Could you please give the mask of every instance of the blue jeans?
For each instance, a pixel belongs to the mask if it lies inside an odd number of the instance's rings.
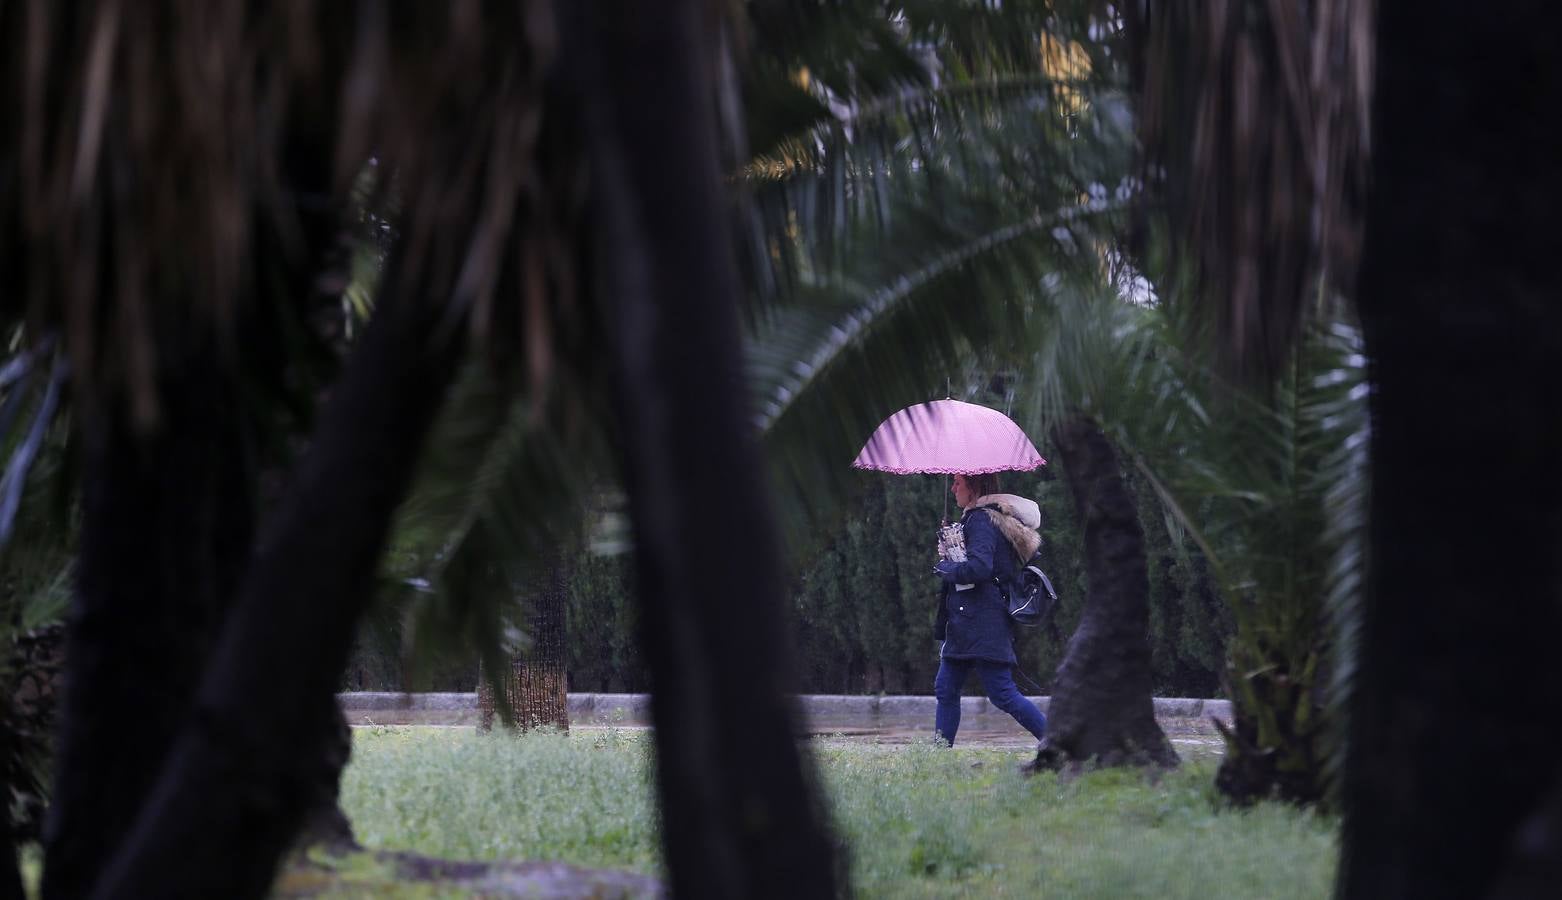
[[[953,746],[961,715],[960,696],[962,687],[973,667],[978,673],[988,696],[993,705],[1012,716],[1039,741],[1045,737],[1046,719],[1037,707],[1021,694],[1014,682],[1009,665],[978,660],[946,659],[942,661],[934,683],[934,692],[937,701],[935,723],[937,734]]]

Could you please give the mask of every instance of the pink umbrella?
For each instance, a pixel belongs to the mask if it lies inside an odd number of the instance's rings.
[[[877,428],[854,461],[855,468],[902,474],[955,474],[970,475],[1004,471],[1032,471],[1046,462],[1020,428],[1007,416],[996,410],[950,398],[911,406],[889,417]]]

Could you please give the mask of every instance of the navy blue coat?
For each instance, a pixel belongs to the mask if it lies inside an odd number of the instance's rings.
[[[1010,585],[1021,564],[1012,546],[1004,537],[984,509],[967,510],[962,518],[967,560],[958,564],[940,564],[941,574],[944,579],[942,605],[938,620],[944,631],[941,657],[953,659],[976,659],[1012,665],[1016,663],[1006,604],[994,578]],[[970,589],[956,590],[956,584],[974,584]]]

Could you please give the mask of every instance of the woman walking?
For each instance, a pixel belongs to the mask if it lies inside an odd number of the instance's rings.
[[[935,720],[936,733],[952,747],[960,722],[960,693],[972,670],[978,674],[992,704],[1012,716],[1039,741],[1045,737],[1046,717],[1016,688],[1011,669],[1017,664],[1005,602],[999,584],[1012,584],[1024,561],[1029,560],[1041,543],[1039,509],[1033,501],[1010,494],[998,494],[997,474],[955,475],[951,493],[963,512],[964,558],[944,559],[934,569],[944,582],[934,637],[942,641],[940,667],[933,686],[937,702]]]

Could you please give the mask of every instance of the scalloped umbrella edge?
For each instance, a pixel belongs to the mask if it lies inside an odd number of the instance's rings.
[[[974,475],[1005,471],[1032,471],[1047,463],[1015,421],[996,409],[947,398],[910,406],[882,421],[852,463],[853,468],[899,474]]]

